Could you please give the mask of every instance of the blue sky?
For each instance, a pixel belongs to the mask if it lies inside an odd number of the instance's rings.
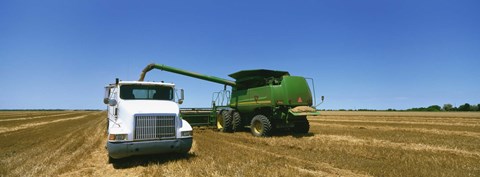
[[[291,1],[108,1],[5,1],[0,2],[0,109],[105,109],[102,102],[103,87],[117,77],[123,80],[137,80],[142,69],[148,64],[154,62],[228,79],[228,74],[241,70],[263,68],[289,71],[293,75],[311,77],[315,79],[317,97],[324,94],[327,101],[319,108],[330,109],[385,109],[389,108],[402,109],[448,103],[459,105],[465,103],[480,104],[480,68],[480,1],[416,1],[412,0],[394,1],[376,0],[354,1],[323,0]],[[183,107],[209,107],[211,100],[211,93],[223,89],[222,85],[159,71],[151,71],[145,80],[173,82],[186,91],[186,99]]]

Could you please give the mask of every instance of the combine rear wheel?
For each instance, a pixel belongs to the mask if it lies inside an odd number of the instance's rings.
[[[233,131],[238,131],[242,129],[242,126],[241,119],[240,115],[238,111],[232,110],[230,114],[232,117],[233,123],[232,127],[233,125]]]
[[[304,134],[308,133],[309,129],[310,128],[309,123],[306,117],[304,116],[305,117],[300,117],[295,120],[294,125],[295,126],[293,130],[294,133],[297,133]]]
[[[229,111],[225,110],[221,110],[217,116],[217,129],[222,132],[232,132],[233,127],[232,124],[232,117],[230,113],[229,115]]]
[[[267,117],[263,115],[257,115],[252,119],[250,129],[251,129],[251,133],[255,136],[265,137],[270,135],[272,129],[271,124]]]

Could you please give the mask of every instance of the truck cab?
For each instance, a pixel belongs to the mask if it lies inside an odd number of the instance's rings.
[[[169,153],[188,153],[192,145],[193,130],[189,123],[181,118],[179,110],[179,106],[183,101],[183,91],[181,88],[179,98],[177,96],[174,83],[135,81],[119,81],[117,78],[116,82],[105,87],[105,93],[104,102],[107,106],[108,117],[107,124],[107,132],[108,136],[106,146],[110,161],[131,156],[138,155]]]

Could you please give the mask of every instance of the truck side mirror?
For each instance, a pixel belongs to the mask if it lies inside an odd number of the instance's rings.
[[[113,106],[112,107],[117,105],[117,101],[114,99],[110,99],[108,102],[109,106]]]
[[[321,100],[324,101],[324,96],[321,96]]]
[[[184,99],[184,90],[182,89],[180,89],[180,98],[178,100],[178,104],[182,104]]]
[[[105,87],[104,98],[103,100],[104,104],[108,104],[109,103],[110,91],[110,87],[106,86],[108,87]]]

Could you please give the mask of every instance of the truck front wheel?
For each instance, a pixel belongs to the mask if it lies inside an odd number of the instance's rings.
[[[262,115],[257,115],[252,119],[251,123],[251,127],[250,125],[251,132],[254,136],[265,137],[270,135],[272,129],[271,124],[269,120],[266,116]]]
[[[106,155],[108,156],[108,163],[110,164],[114,164],[118,162],[120,160],[112,158],[110,155]]]

